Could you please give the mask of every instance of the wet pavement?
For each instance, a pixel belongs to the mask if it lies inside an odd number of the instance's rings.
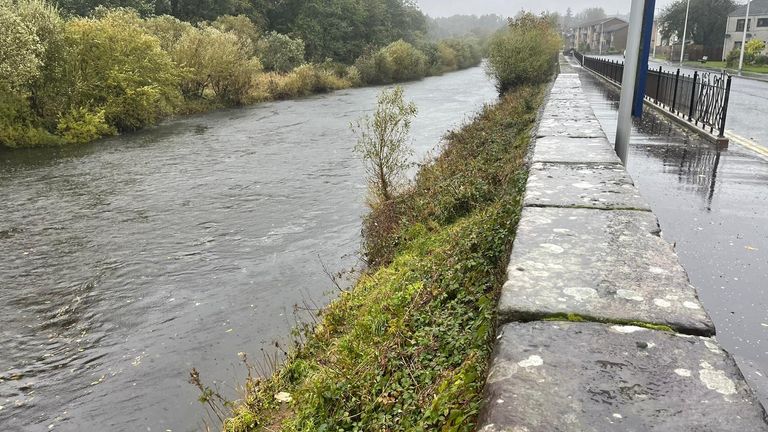
[[[768,151],[768,126],[765,122],[768,117],[768,82],[759,80],[733,76],[726,130],[751,140],[762,146]],[[652,69],[657,69],[661,66],[664,71],[675,73],[678,68],[685,74],[692,75],[696,69],[686,66],[680,67],[676,64],[651,59],[648,66]],[[622,56],[601,56],[605,58],[616,61],[623,61]],[[718,73],[712,71],[704,70],[704,72]]]
[[[744,374],[764,404],[768,404],[768,165],[768,161],[757,154],[735,145],[726,150],[719,150],[699,137],[655,115],[646,113],[643,119],[635,122],[627,168],[636,185],[659,219],[664,238],[674,244],[680,259],[707,310],[715,323],[720,344],[733,354]],[[615,141],[618,93],[583,71],[581,77],[588,98],[611,143]],[[761,121],[750,124],[749,128],[765,130]]]

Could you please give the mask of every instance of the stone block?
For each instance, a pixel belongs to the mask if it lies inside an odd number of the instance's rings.
[[[555,208],[529,208],[523,210],[508,270],[508,280],[503,286],[499,307],[501,322],[542,320],[555,316],[577,315],[593,321],[622,322],[642,322],[668,326],[681,333],[708,336],[714,335],[715,329],[671,246],[659,236],[660,230],[655,216],[651,212]]]
[[[525,324],[512,324],[502,327],[486,385],[484,409],[480,416],[478,431],[483,432],[740,432],[767,432],[766,413],[749,388],[731,356],[721,349],[714,340],[643,329],[594,323],[538,322]]]
[[[544,137],[536,139],[533,158],[533,162],[589,163],[621,163],[613,148],[605,137],[597,138]]]
[[[535,163],[531,168],[526,191],[525,206],[550,207],[569,207],[607,209],[629,209],[650,211],[650,205],[644,200],[621,164],[569,164]]]

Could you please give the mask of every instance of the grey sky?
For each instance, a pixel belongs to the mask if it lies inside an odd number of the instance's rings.
[[[416,0],[424,12],[431,16],[448,16],[456,14],[489,14],[493,13],[505,16],[513,16],[522,9],[540,12],[545,10],[563,12],[570,6],[575,13],[589,7],[603,7],[607,14],[612,15],[618,12],[624,14],[628,13],[631,1],[627,0],[572,0],[568,1],[558,0]],[[673,2],[675,0],[657,0],[657,10]]]

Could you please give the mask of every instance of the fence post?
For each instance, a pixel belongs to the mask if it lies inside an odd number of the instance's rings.
[[[680,70],[678,67],[675,79],[675,84],[672,102],[671,108],[671,112],[675,112],[676,102],[678,92],[678,88],[680,75]]]
[[[725,97],[723,105],[723,109],[719,133],[719,138],[724,138],[725,128],[727,116],[731,86],[732,77],[729,75],[727,80],[725,92]]]
[[[657,105],[659,104],[659,100],[661,85],[661,83],[663,75],[663,70],[662,66],[659,66],[659,70],[657,80],[657,87],[655,95],[655,104]]]
[[[698,76],[698,71],[695,71],[694,74],[693,78],[693,82],[691,91],[691,95],[690,108],[688,118],[688,122],[692,121],[692,117],[695,110],[696,97],[696,87]]]

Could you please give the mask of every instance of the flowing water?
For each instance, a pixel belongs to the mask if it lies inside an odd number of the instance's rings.
[[[195,389],[186,381],[190,367],[199,369],[205,382],[215,383],[230,396],[246,374],[238,359],[238,351],[259,359],[261,350],[274,351],[273,340],[286,340],[295,322],[293,305],[327,303],[332,286],[322,267],[337,270],[355,264],[366,189],[361,164],[352,151],[354,139],[347,125],[373,108],[379,88],[352,89],[302,100],[271,103],[179,119],[156,128],[80,147],[0,153],[0,398],[0,431],[191,431],[200,429],[204,412]],[[421,110],[412,132],[418,160],[434,150],[444,132],[463,123],[486,102],[494,100],[496,92],[480,67],[406,85],[406,97],[416,102]]]

